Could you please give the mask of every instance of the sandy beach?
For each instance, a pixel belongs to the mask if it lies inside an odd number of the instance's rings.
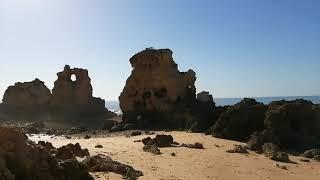
[[[91,155],[102,154],[107,155],[120,162],[130,165],[144,173],[144,175],[138,179],[145,180],[153,179],[162,180],[176,180],[199,179],[222,180],[238,179],[239,180],[262,180],[266,179],[279,180],[316,180],[320,178],[320,163],[313,160],[310,162],[303,162],[299,160],[304,158],[300,156],[290,156],[290,160],[294,163],[281,163],[271,160],[264,156],[250,151],[250,154],[234,154],[226,153],[226,150],[232,148],[234,144],[242,144],[238,142],[215,138],[198,133],[176,132],[156,132],[156,134],[171,134],[176,142],[183,143],[192,143],[199,142],[203,144],[206,149],[192,149],[181,147],[160,148],[162,155],[155,155],[142,150],[143,144],[134,140],[140,140],[148,136],[146,135],[128,137],[124,136],[98,137],[87,139],[72,137],[72,139],[60,138],[50,138],[36,135],[29,138],[34,141],[43,140],[51,142],[56,148],[71,143],[80,143],[82,148],[88,148]],[[112,179],[122,179],[122,176],[112,173],[92,173],[95,179],[103,180]],[[288,170],[277,168],[276,164],[282,165],[286,166]],[[104,148],[95,148],[99,143]],[[170,154],[175,152],[176,156]],[[154,134],[149,137],[154,137]]]

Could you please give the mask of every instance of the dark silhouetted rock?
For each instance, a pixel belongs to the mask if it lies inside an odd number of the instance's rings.
[[[115,121],[111,120],[108,120],[104,121],[104,123],[102,129],[103,130],[111,130],[113,126],[114,127],[117,123]]]
[[[135,131],[131,133],[131,136],[138,136],[142,134],[140,131]]]
[[[320,147],[320,119],[316,116],[317,112],[312,103],[301,99],[298,99],[294,101],[276,101],[269,104],[269,108],[266,114],[266,117],[264,122],[267,129],[271,129],[273,134],[273,141],[278,141],[272,143],[278,143],[279,146],[286,149],[290,149],[301,150],[313,148]]]
[[[173,143],[173,137],[170,135],[156,135],[156,137],[152,139],[150,138],[146,138],[142,140],[143,144],[147,145],[151,145],[153,144],[157,146],[158,147],[171,147]]]
[[[144,151],[149,152],[154,154],[159,155],[161,154],[160,150],[155,144],[151,144],[151,145],[148,144],[144,146],[143,149]]]
[[[103,148],[103,146],[101,145],[96,145],[95,148]]]
[[[153,139],[149,137],[142,139],[142,143],[145,145],[146,145]]]
[[[184,143],[179,146],[181,147],[185,147],[195,149],[204,149],[203,145],[201,143],[197,143],[197,142],[193,144],[184,144]]]
[[[56,158],[61,159],[75,159],[75,157],[83,157],[88,156],[90,155],[88,151],[88,149],[81,149],[81,147],[79,143],[75,143],[77,144],[69,144],[65,146],[63,146],[57,149],[56,156]]]
[[[7,105],[18,107],[29,107],[36,106],[34,107],[48,106],[50,101],[51,95],[51,93],[49,89],[45,86],[44,82],[43,82],[38,79],[33,80],[35,81],[21,83],[19,82],[17,83],[13,86],[9,86],[5,92],[3,98],[2,102]]]
[[[126,178],[131,179],[136,179],[141,176],[143,176],[143,173],[140,171],[136,170],[132,167],[128,165],[126,165],[116,161],[113,161],[110,157],[106,156],[97,155],[95,156],[86,157],[86,158],[83,162],[89,169],[89,171],[94,172],[111,172],[115,173],[120,174]]]
[[[28,140],[26,136],[20,132],[13,129],[5,128],[0,128],[0,175],[2,180],[26,180],[45,179],[49,180],[64,179],[77,180],[75,179],[84,180],[93,180],[93,178],[89,175],[86,167],[81,166],[81,164],[76,163],[70,163],[63,161],[58,161],[41,145],[50,146],[51,145],[41,142],[39,146]]]
[[[267,106],[257,102],[253,99],[249,99],[245,98],[240,102],[234,105],[229,107],[226,111],[222,113],[214,125],[211,129],[212,135],[219,138],[223,138],[235,140],[243,140],[248,137],[256,131],[260,131],[264,129],[264,125],[265,113],[267,109]]]
[[[245,148],[244,146],[238,145],[234,145],[233,148],[226,151],[228,153],[235,153],[248,154],[248,152]]]
[[[310,149],[312,150],[308,150],[303,153],[303,157],[308,158],[313,158],[318,155],[320,155],[320,149]]]
[[[92,136],[86,135],[85,135],[84,139],[90,139],[91,137]]]

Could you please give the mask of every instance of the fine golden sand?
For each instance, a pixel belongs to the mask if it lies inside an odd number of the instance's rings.
[[[238,142],[215,138],[198,133],[176,132],[156,132],[156,134],[171,134],[176,142],[183,143],[192,143],[199,142],[203,144],[206,149],[192,149],[181,147],[160,148],[162,155],[156,155],[142,151],[143,143],[133,141],[148,137],[146,135],[131,137],[120,136],[99,138],[83,139],[74,138],[70,139],[58,138],[51,138],[33,137],[32,140],[43,140],[51,142],[56,148],[71,143],[80,143],[82,148],[88,148],[91,155],[99,154],[103,154],[111,156],[113,160],[133,166],[135,169],[143,172],[144,176],[140,177],[141,180],[203,180],[207,179],[214,180],[230,180],[234,179],[241,180],[263,180],[267,179],[274,180],[320,180],[320,163],[313,160],[310,162],[301,162],[302,157],[298,156],[289,156],[294,163],[280,163],[269,159],[262,155],[251,152],[247,155],[243,154],[234,154],[226,153],[226,150],[232,148],[234,144],[242,144]],[[122,176],[112,173],[92,173],[95,179],[103,180],[112,179],[122,179]],[[287,170],[277,168],[275,164],[284,165],[289,169]],[[99,143],[103,148],[95,148]],[[170,156],[174,152],[177,156]],[[149,137],[154,137],[154,134]]]

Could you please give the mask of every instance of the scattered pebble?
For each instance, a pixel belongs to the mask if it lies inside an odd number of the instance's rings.
[[[300,159],[300,161],[305,162],[310,162],[310,160],[306,159]]]
[[[284,170],[288,170],[286,166],[282,165],[276,164],[276,167]]]
[[[103,148],[103,146],[101,145],[96,145],[95,148]]]

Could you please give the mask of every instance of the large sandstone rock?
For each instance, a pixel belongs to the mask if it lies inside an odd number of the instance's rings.
[[[248,137],[256,131],[260,131],[264,129],[264,125],[265,113],[267,109],[267,106],[257,102],[253,99],[244,98],[241,102],[229,107],[226,111],[221,114],[217,121],[211,129],[212,135],[216,137],[229,139],[236,140],[243,140]]]
[[[20,132],[12,129],[6,128],[0,128],[0,180],[32,180],[37,179],[42,180],[46,179],[47,180],[66,179],[75,180],[94,180],[89,174],[87,168],[82,164],[76,161],[57,161],[54,157],[50,155],[49,151],[44,148],[39,146],[28,140],[26,136]]]
[[[206,104],[211,103],[212,107],[208,106],[206,108],[213,109],[215,104],[211,102],[212,97],[204,93],[200,95],[200,102],[197,101],[196,96],[196,89],[195,87],[196,75],[193,70],[189,70],[186,72],[180,72],[177,65],[172,58],[172,51],[168,49],[146,49],[134,55],[130,60],[133,69],[119,98],[121,109],[123,113],[123,119],[126,124],[136,124],[138,128],[157,128],[194,129],[198,131],[203,131],[203,127],[209,120],[205,118],[205,123],[198,122],[200,116],[197,116],[203,112],[196,108],[198,104],[202,102]]]
[[[52,98],[50,104],[51,113],[52,119],[56,119],[64,121],[71,123],[81,123],[87,126],[92,126],[96,128],[98,126],[102,126],[104,119],[107,118],[113,117],[115,114],[108,111],[105,107],[105,101],[102,99],[93,97],[92,93],[92,89],[91,80],[86,69],[76,68],[72,69],[67,64],[62,72],[57,73],[58,79],[55,81],[53,90],[52,91]],[[76,79],[72,81],[71,77],[74,75]]]
[[[51,106],[56,107],[68,107],[81,106],[96,105],[101,108],[104,109],[105,104],[104,100],[97,98],[92,97],[92,91],[91,80],[86,69],[76,68],[72,69],[67,64],[62,72],[57,73],[58,79],[55,81],[54,86],[52,93]],[[75,75],[76,79],[74,82],[70,76]]]
[[[131,75],[127,80],[126,84],[119,98],[121,108],[124,113],[137,110],[146,111],[168,112],[172,107],[172,103],[181,100],[189,98],[195,98],[195,88],[194,84],[196,79],[195,72],[191,70],[187,72],[179,72],[177,64],[173,60],[172,55],[172,51],[168,49],[163,49],[157,50],[151,49],[147,49],[138,53],[131,58],[130,62],[133,68]]]
[[[5,105],[8,105],[18,107],[22,107],[43,106],[48,106],[50,101],[51,95],[51,93],[49,89],[45,86],[44,82],[40,81],[39,79],[35,79],[34,81],[21,83],[19,82],[14,84],[16,85],[12,86],[9,86],[5,92],[2,100]]]
[[[47,120],[49,115],[49,105],[51,97],[51,91],[45,86],[44,82],[40,81],[39,79],[35,79],[34,81],[21,83],[20,81],[13,86],[9,86],[6,90],[3,97],[3,102],[0,106],[0,122],[1,119],[9,121],[10,120],[28,120],[32,121],[39,120]]]

